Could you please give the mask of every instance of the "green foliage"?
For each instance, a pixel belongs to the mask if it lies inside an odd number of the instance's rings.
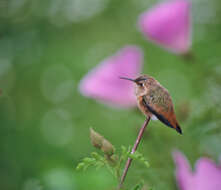
[[[92,166],[98,169],[105,166],[115,177],[119,179],[120,175],[120,171],[122,168],[123,164],[128,158],[132,158],[134,160],[138,161],[142,163],[148,168],[149,166],[149,164],[145,157],[140,153],[137,150],[133,155],[131,152],[129,147],[128,149],[124,146],[121,147],[121,152],[119,155],[115,154],[111,156],[109,156],[105,154],[102,155],[96,152],[92,152],[91,155],[91,157],[84,157],[80,163],[79,162],[76,168],[78,170],[83,170],[85,171],[88,167]]]
[[[142,190],[143,186],[144,186],[144,182],[142,180],[141,182],[135,185],[131,190]]]
[[[149,164],[146,158],[140,153],[136,151],[135,153],[131,153],[131,149],[130,147],[126,148],[125,146],[121,146],[120,153],[118,154],[115,153],[115,149],[113,145],[102,136],[91,128],[90,131],[90,136],[92,145],[96,148],[102,150],[103,154],[103,155],[100,154],[96,152],[91,152],[91,157],[87,157],[83,158],[81,162],[77,165],[76,170],[81,170],[85,171],[89,166],[95,167],[95,169],[98,169],[102,167],[106,167],[111,174],[119,181],[120,181],[122,167],[124,167],[124,164],[128,158],[130,158],[136,161],[138,161],[145,165],[148,169],[149,165]],[[101,142],[109,143],[108,147],[112,150],[113,150],[111,155],[109,151],[103,151],[103,144],[105,144]],[[136,190],[140,190],[143,186],[143,182],[138,184],[132,189]]]
[[[106,159],[102,156],[95,152],[92,152],[91,155],[93,157],[87,157],[82,160],[83,161],[79,163],[76,168],[78,170],[83,169],[84,171],[90,166],[95,166],[96,170],[97,169],[105,165],[106,163]]]
[[[134,160],[140,161],[142,163],[148,168],[149,167],[149,163],[148,162],[145,158],[141,153],[136,151],[134,154],[131,154],[130,152],[129,157],[132,158]]]

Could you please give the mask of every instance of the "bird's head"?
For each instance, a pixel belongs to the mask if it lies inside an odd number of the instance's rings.
[[[147,88],[148,80],[152,78],[147,75],[142,75],[137,78],[135,79],[132,79],[124,77],[120,77],[120,79],[128,80],[134,82],[136,85],[136,95],[138,96],[142,96],[146,94]]]

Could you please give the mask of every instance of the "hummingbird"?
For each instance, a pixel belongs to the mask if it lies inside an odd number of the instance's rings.
[[[136,84],[135,89],[135,93],[137,100],[138,107],[144,115],[153,119],[155,117],[167,126],[174,129],[179,133],[182,134],[182,132],[181,128],[178,123],[174,110],[173,103],[170,95],[167,89],[162,86],[157,80],[150,76],[146,75],[142,75],[135,79],[132,79],[124,77],[120,77],[120,79],[123,79],[131,81],[135,83]]]

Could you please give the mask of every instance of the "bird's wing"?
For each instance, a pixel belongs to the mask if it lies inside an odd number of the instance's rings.
[[[143,102],[150,112],[154,115],[162,122],[166,125],[172,128],[174,128],[180,133],[182,133],[178,123],[175,115],[172,101],[170,96],[167,90],[163,89],[161,86],[154,90],[158,90],[157,91],[156,93],[155,91],[153,96],[153,92],[148,93],[146,97],[145,95],[143,98]]]

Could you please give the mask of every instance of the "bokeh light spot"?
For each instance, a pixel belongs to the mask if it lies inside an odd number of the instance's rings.
[[[10,15],[12,15],[19,11],[21,9],[22,9],[25,4],[27,0],[12,0],[8,1],[8,11]]]
[[[11,90],[14,85],[15,79],[15,71],[14,73],[13,65],[12,65],[10,60],[9,59],[3,58],[4,59],[0,59],[0,87],[3,91],[4,93],[8,92],[7,93]]]
[[[73,22],[77,22],[88,19],[94,16],[104,10],[105,7],[107,6],[108,0],[68,0],[66,6],[66,12],[65,10],[66,18],[69,20]]]
[[[67,1],[59,0],[51,0],[48,13],[49,20],[55,25],[58,26],[62,26],[69,23],[75,23],[83,21],[91,18],[96,15],[100,13],[107,7],[109,0],[65,0]]]
[[[75,188],[74,180],[73,176],[73,172],[72,172],[67,169],[63,168],[57,168],[50,170],[45,174],[44,179],[46,184],[48,188],[46,189],[51,190],[74,190]]]
[[[0,77],[4,75],[5,74],[7,74],[12,67],[12,66],[11,62],[7,59],[0,59]]]
[[[34,179],[29,179],[25,181],[23,186],[22,190],[43,190],[43,189],[42,185],[41,185],[39,180],[37,179],[36,179],[32,178]]]
[[[74,133],[73,132],[73,125],[71,121],[71,117],[70,113],[62,109],[53,109],[55,110],[51,110],[45,114],[42,120],[41,129],[42,134],[45,138],[48,143],[57,146],[62,146],[66,145],[72,141]]]
[[[62,66],[55,66],[57,65],[50,67],[44,72],[42,77],[41,80],[41,91],[45,98],[53,103],[58,103],[62,102],[68,98],[73,94],[74,86],[74,80],[73,82],[71,73],[66,67]]]

